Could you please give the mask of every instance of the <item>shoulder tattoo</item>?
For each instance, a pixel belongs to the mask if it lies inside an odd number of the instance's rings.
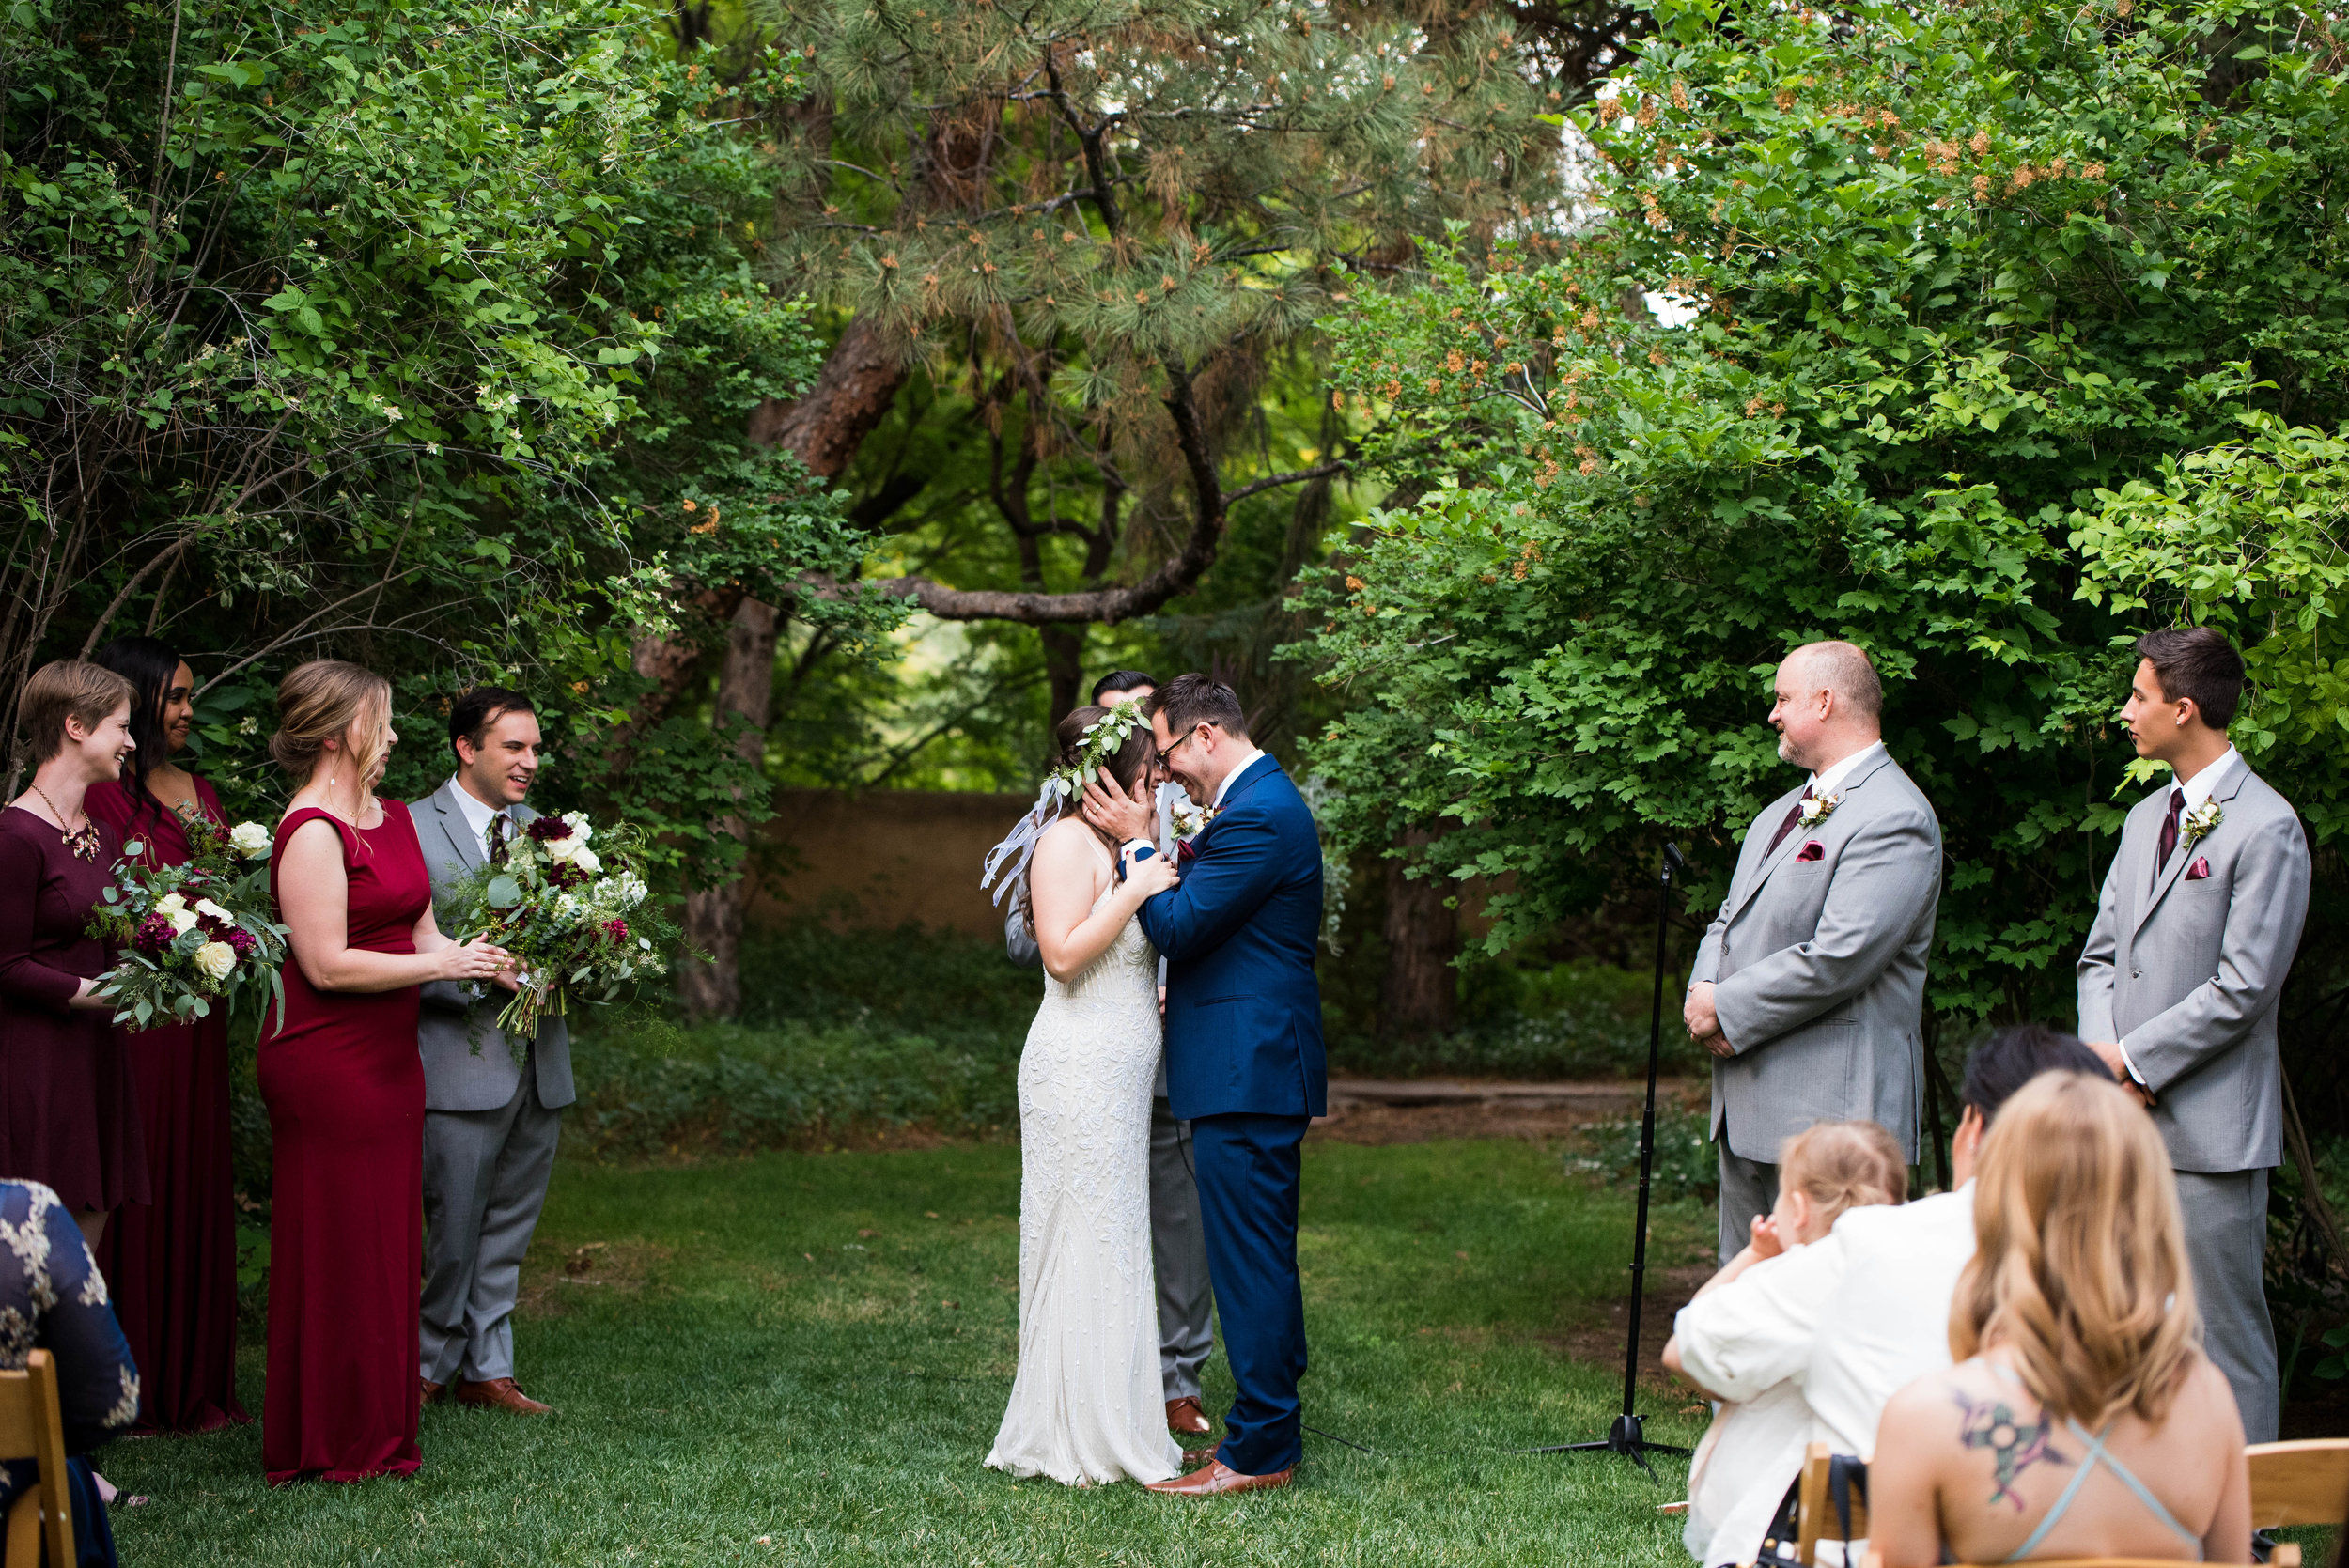
[[[2003,1400],[1974,1401],[1962,1390],[1953,1390],[1953,1398],[1962,1414],[1960,1440],[1967,1449],[1990,1449],[1994,1460],[1996,1483],[1990,1502],[2008,1501],[2019,1513],[2026,1505],[2013,1484],[2024,1469],[2043,1461],[2065,1466],[2073,1462],[2048,1442],[2055,1429],[2054,1420],[2043,1409],[2037,1421],[2025,1421]]]

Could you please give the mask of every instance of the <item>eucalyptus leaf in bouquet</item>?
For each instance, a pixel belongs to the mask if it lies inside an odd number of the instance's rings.
[[[137,1031],[208,1017],[214,1003],[231,1004],[241,996],[264,994],[282,1009],[287,927],[275,923],[266,870],[272,841],[269,830],[251,821],[225,830],[198,812],[182,811],[182,827],[192,853],[185,864],[158,867],[140,862],[146,845],[135,837],[126,843],[112,883],[102,889],[88,930],[118,952],[117,963],[101,979],[95,994],[116,1005],[113,1022]]]
[[[665,951],[680,933],[649,900],[642,836],[627,824],[599,830],[583,813],[536,816],[505,847],[500,858],[479,867],[457,886],[443,905],[448,931],[459,941],[484,937],[518,959],[517,990],[495,1019],[519,1064],[544,1017],[565,1016],[571,1001],[600,1005],[616,1000],[631,982],[666,973]]]

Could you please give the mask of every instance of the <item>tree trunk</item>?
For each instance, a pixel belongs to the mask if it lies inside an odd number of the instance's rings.
[[[1049,683],[1050,697],[1049,730],[1078,706],[1086,628],[1081,624],[1074,626],[1047,626],[1038,629]]]
[[[806,396],[788,404],[770,400],[754,411],[748,427],[751,440],[793,450],[820,480],[835,479],[844,472],[863,439],[880,422],[906,378],[906,369],[888,352],[878,330],[861,318],[849,322]],[[738,741],[738,753],[755,767],[763,753],[771,712],[775,656],[782,617],[777,608],[735,592],[723,600],[706,597],[705,608],[728,616],[728,634],[715,692],[714,714],[746,726]],[[723,885],[688,893],[684,926],[689,942],[710,956],[708,963],[688,963],[680,976],[680,999],[691,1018],[733,1017],[740,1012],[739,948],[743,929],[746,877],[739,874]],[[637,729],[658,721],[696,675],[703,652],[692,644],[647,638],[635,648],[636,669],[659,684],[633,720]],[[718,831],[745,842],[750,827],[740,815],[728,815],[716,824]]]
[[[1446,903],[1455,885],[1447,877],[1408,878],[1404,875],[1407,860],[1399,858],[1386,862],[1386,911],[1384,928],[1388,955],[1381,988],[1378,1032],[1387,1038],[1415,1038],[1443,1032],[1453,1025],[1456,974],[1453,962],[1459,951],[1457,910]],[[1403,835],[1402,844],[1415,849],[1424,846],[1433,837],[1426,829],[1410,829]]]
[[[681,968],[680,998],[690,1017],[736,1017],[740,1010],[739,955],[748,866],[744,862],[734,877],[716,887],[688,892],[684,925],[688,943],[708,956],[708,962],[689,961]],[[774,608],[747,598],[739,602],[731,619],[719,678],[714,718],[717,722],[744,724],[736,739],[737,755],[754,768],[761,760],[771,696],[780,616]],[[740,842],[747,838],[748,825],[739,815],[731,815],[719,820],[717,831]]]

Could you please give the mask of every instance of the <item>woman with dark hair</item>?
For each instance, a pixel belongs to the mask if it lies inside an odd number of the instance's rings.
[[[145,1136],[152,1201],[124,1205],[97,1250],[123,1327],[142,1375],[137,1434],[194,1434],[250,1421],[235,1394],[236,1242],[230,1149],[229,1067],[226,1015],[217,1010],[196,1022],[116,1032],[129,1057]],[[192,858],[186,821],[199,816],[226,829],[226,819],[212,786],[173,759],[188,746],[194,713],[194,674],[168,644],[151,637],[130,636],[106,644],[93,659],[132,684],[131,733],[137,745],[117,780],[92,785],[86,808],[151,866],[179,865]]]
[[[1151,771],[1156,745],[1141,706],[1079,708],[1060,723],[1057,765],[1032,823],[1050,815],[1023,873],[1047,977],[1046,996],[1024,1044],[1018,1077],[1021,1136],[1019,1337],[1016,1383],[987,1464],[1018,1476],[1049,1475],[1067,1485],[1160,1481],[1177,1474],[1181,1456],[1165,1424],[1150,1219],[1149,1163],[1153,1090],[1162,1045],[1158,999],[1158,956],[1134,917],[1143,900],[1176,884],[1172,862],[1160,855],[1133,861],[1120,877],[1116,846],[1077,814],[1083,784],[1104,767],[1128,790]]]

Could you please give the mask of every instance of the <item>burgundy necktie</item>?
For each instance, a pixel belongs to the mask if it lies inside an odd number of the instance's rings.
[[[494,814],[487,834],[489,858],[492,864],[505,864],[507,859],[506,843],[511,820],[505,812]]]
[[[2181,836],[2181,820],[2185,803],[2183,789],[2173,787],[2158,843],[2158,857],[2155,876],[2156,885]]]
[[[1802,795],[1795,805],[1791,808],[1771,840],[1765,856],[1774,852],[1800,822],[1802,805],[1813,799],[1812,787],[1807,785]]]

